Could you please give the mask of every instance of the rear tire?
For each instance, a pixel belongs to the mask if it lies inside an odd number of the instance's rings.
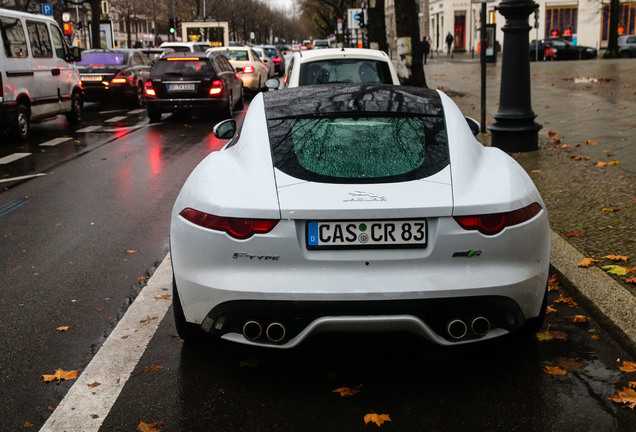
[[[237,102],[236,107],[236,108],[242,110],[244,107],[244,88],[242,84],[241,83],[240,100]]]
[[[140,82],[135,86],[134,103],[136,107],[141,108],[145,106],[145,100],[143,88],[143,83]]]
[[[151,123],[156,123],[161,121],[161,117],[162,115],[161,111],[154,110],[148,109],[148,116]]]
[[[31,131],[30,116],[29,108],[23,103],[18,103],[16,110],[16,115],[13,122],[12,129],[13,135],[17,138],[21,140],[25,139],[29,137]]]
[[[231,91],[230,91],[228,96],[228,100],[227,107],[224,109],[223,114],[224,119],[229,119],[233,118],[234,112],[234,102],[233,97]]]
[[[66,114],[67,119],[69,123],[74,124],[80,123],[82,120],[83,103],[83,99],[79,92],[75,92],[72,97],[71,104],[71,111]]]
[[[206,338],[207,334],[203,331],[199,325],[187,322],[183,310],[174,278],[173,279],[173,309],[176,329],[178,334],[184,341],[189,342],[196,343],[200,342]]]

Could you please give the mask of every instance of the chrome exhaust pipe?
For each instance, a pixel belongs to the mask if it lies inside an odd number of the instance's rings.
[[[455,319],[448,323],[447,328],[447,332],[452,338],[456,339],[460,339],[466,336],[468,329],[466,324],[463,320]]]
[[[471,324],[471,330],[475,335],[479,336],[483,336],[487,334],[490,330],[490,323],[488,319],[482,316],[474,318]]]
[[[277,343],[283,340],[286,334],[286,330],[283,324],[277,322],[273,322],[268,325],[266,331],[266,335],[268,339],[272,342]]]
[[[262,332],[262,327],[260,323],[256,321],[252,320],[246,322],[243,327],[243,333],[244,337],[250,340],[256,340],[261,336]]]

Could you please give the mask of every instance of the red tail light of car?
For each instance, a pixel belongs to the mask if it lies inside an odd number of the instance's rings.
[[[156,93],[150,81],[149,81],[145,83],[145,92],[147,96],[156,96]]]
[[[212,83],[212,87],[210,88],[209,95],[211,95],[211,96],[220,94],[223,90],[223,81],[221,80],[214,80]]]
[[[255,68],[252,66],[246,66],[242,68],[243,73],[250,74],[248,73],[253,73],[255,72]]]
[[[111,80],[110,83],[113,84],[125,84],[127,81],[125,74],[123,71],[119,71]]]
[[[272,61],[277,64],[279,64],[281,60],[281,57],[277,56],[277,57],[272,58]]]
[[[502,231],[504,228],[520,224],[531,219],[539,213],[542,207],[536,202],[524,208],[509,212],[497,213],[481,215],[465,216],[455,216],[454,218],[463,229],[468,230],[476,230],[485,235],[494,235]]]
[[[249,238],[256,234],[265,234],[269,232],[278,224],[279,220],[275,219],[262,219],[234,218],[217,216],[209,214],[190,208],[186,208],[180,212],[180,216],[194,224],[211,230],[224,232],[234,238],[242,240]]]

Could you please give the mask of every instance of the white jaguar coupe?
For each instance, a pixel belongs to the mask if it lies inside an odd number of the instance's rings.
[[[174,273],[173,299],[177,332],[186,340],[205,340],[204,334],[240,343],[290,349],[318,332],[411,332],[442,346],[484,341],[516,332],[537,332],[545,316],[550,247],[548,215],[539,193],[525,171],[503,151],[479,144],[458,107],[442,92],[405,86],[338,84],[287,89],[258,94],[251,103],[241,126],[228,119],[213,129],[217,137],[230,140],[222,150],[211,154],[191,173],[175,203],[171,224],[171,254]]]

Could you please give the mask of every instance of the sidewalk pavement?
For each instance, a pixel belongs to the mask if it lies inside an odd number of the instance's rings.
[[[628,281],[636,278],[636,76],[633,72],[636,59],[598,60],[531,63],[532,89],[532,108],[537,116],[536,121],[544,127],[539,134],[539,151],[511,155],[525,168],[539,189],[547,207],[552,230],[551,266],[563,285],[576,294],[578,301],[635,356],[636,352],[636,283]],[[467,116],[480,120],[480,64],[477,56],[455,53],[453,60],[446,56],[436,56],[424,66],[428,87],[444,90]],[[493,123],[498,107],[501,66],[499,57],[497,64],[489,64],[487,68],[487,124]],[[632,271],[624,275],[610,275],[604,266],[617,265]],[[599,260],[587,268],[577,266],[584,257]],[[627,261],[611,261],[610,255],[629,257]],[[477,137],[488,146],[490,135]]]

